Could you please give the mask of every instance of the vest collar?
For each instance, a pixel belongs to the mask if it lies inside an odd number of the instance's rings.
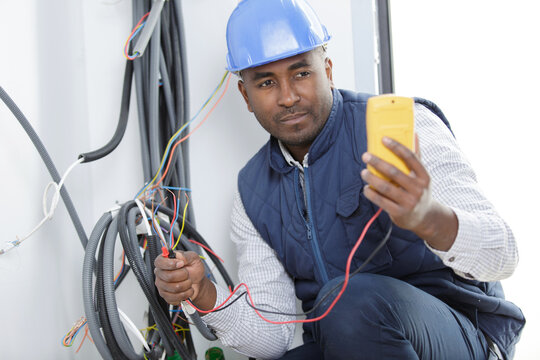
[[[309,150],[308,163],[310,166],[319,158],[335,143],[336,136],[342,122],[342,118],[343,98],[340,92],[335,88],[332,90],[333,96],[333,102],[330,114],[322,130],[311,145]],[[269,163],[272,169],[280,173],[286,173],[292,170],[294,168],[285,159],[281,151],[278,140],[272,136],[266,146],[267,148],[267,155]]]

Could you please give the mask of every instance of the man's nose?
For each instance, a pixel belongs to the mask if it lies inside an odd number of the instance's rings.
[[[278,102],[279,105],[289,108],[293,106],[300,100],[300,96],[292,84],[287,81],[281,82],[280,91],[280,96]]]

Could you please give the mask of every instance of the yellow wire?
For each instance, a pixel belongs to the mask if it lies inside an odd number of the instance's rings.
[[[201,109],[201,112],[215,96],[223,84],[225,80],[228,73],[226,70],[218,86],[209,99],[206,101]],[[170,139],[166,147],[166,149],[168,149],[172,142],[181,131],[192,122],[190,121],[182,126]],[[141,195],[143,195],[149,186],[154,183],[157,178],[159,175],[159,170],[158,170],[153,179],[145,186],[141,192]],[[165,155],[168,155],[166,154],[165,153],[158,169],[161,169],[166,159]]]
[[[190,329],[184,328],[177,324],[173,324],[175,328],[176,326],[177,330],[174,331],[176,332],[182,331],[186,332],[191,330]]]
[[[179,242],[183,232],[185,223],[186,213],[187,208],[189,203],[189,198],[186,193],[187,202],[184,208],[183,215],[182,226],[180,232],[180,233],[174,246],[172,249],[174,250],[177,246]]]

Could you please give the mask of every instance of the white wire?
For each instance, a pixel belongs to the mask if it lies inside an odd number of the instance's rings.
[[[158,235],[163,243],[167,244],[167,242],[165,239],[165,237],[161,228],[158,221],[157,220],[156,221],[154,216],[151,216],[152,220],[155,224],[155,228],[157,229]]]
[[[147,351],[148,352],[152,351],[151,350],[148,345],[146,341],[140,331],[136,326],[123,311],[119,308],[118,309],[122,321],[127,327],[143,345]]]
[[[150,215],[151,217],[151,214],[145,207],[139,199],[135,199],[135,201],[141,213],[142,218],[143,216],[143,221],[145,225],[147,230],[147,234],[150,236],[152,236],[152,232],[151,228],[147,219],[147,216]]]
[[[9,251],[18,246],[24,241],[30,237],[40,228],[41,228],[46,221],[52,219],[55,211],[58,205],[60,197],[60,191],[66,179],[72,170],[85,159],[81,158],[74,162],[66,171],[58,184],[53,181],[48,183],[45,189],[43,196],[42,202],[42,206],[44,217],[32,231],[27,235],[21,238],[17,237],[17,239],[13,241],[6,241],[4,247],[0,249],[0,255],[4,254]],[[47,196],[50,188],[54,188],[54,193],[51,200],[51,204],[47,210]]]

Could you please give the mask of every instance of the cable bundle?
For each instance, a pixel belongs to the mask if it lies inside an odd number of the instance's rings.
[[[116,216],[109,212],[103,215],[90,237],[86,252],[83,273],[84,302],[90,331],[101,356],[106,359],[154,359],[166,354],[172,356],[176,353],[184,359],[195,359],[196,355],[187,320],[179,316],[181,310],[173,308],[173,317],[168,306],[158,295],[154,285],[154,261],[164,246],[170,249],[192,250],[200,254],[202,250],[195,243],[204,247],[229,287],[234,286],[221,263],[191,224],[194,220],[192,207],[188,207],[189,198],[180,196],[181,191],[190,192],[188,135],[176,140],[182,132],[187,132],[190,124],[213,97],[224,82],[227,72],[215,91],[191,121],[189,119],[183,26],[180,2],[158,0],[152,3],[146,0],[133,0],[133,20],[136,24],[125,45],[126,64],[120,117],[116,131],[110,142],[100,149],[80,156],[86,162],[95,160],[108,154],[118,145],[126,129],[132,79],[134,74],[140,135],[143,175],[146,184],[136,197],[147,202],[148,209],[137,200],[128,202],[121,206]],[[117,307],[114,291],[130,268],[133,272],[149,303],[149,324],[147,338],[143,338],[144,352],[136,352],[125,331],[134,327]],[[129,266],[122,265],[122,270],[113,279],[113,259],[117,234],[120,238]],[[189,317],[207,339],[216,340],[215,336],[195,312]],[[137,235],[136,226],[143,223],[147,229],[145,235]],[[214,279],[209,266],[205,263],[207,277]],[[178,337],[177,329],[183,330],[183,338]],[[92,287],[93,272],[96,276],[95,288]],[[134,42],[139,50],[131,54]],[[149,39],[148,50],[144,50]],[[226,88],[214,108],[224,95]],[[139,47],[142,40],[144,48]],[[177,197],[173,190],[179,191]]]
[[[64,346],[71,346],[76,335],[86,325],[92,339],[103,359],[155,359],[177,355],[184,359],[196,359],[196,355],[189,329],[190,324],[178,308],[171,309],[158,294],[154,284],[153,264],[162,246],[201,253],[204,248],[230,289],[233,283],[219,259],[193,227],[192,207],[188,207],[189,198],[180,196],[180,191],[189,191],[189,159],[187,139],[208,117],[225,94],[230,80],[227,71],[213,93],[190,122],[181,9],[179,0],[151,2],[147,0],[133,0],[133,18],[137,23],[126,44],[126,63],[119,120],[114,135],[106,145],[97,150],[81,154],[77,163],[85,163],[97,160],[111,153],[121,142],[127,126],[133,77],[135,81],[141,141],[141,152],[145,185],[137,196],[147,202],[148,209],[138,200],[127,202],[116,210],[105,213],[100,219],[88,240],[65,187],[61,178],[39,138],[17,106],[0,87],[0,96],[23,126],[41,155],[70,214],[82,244],[86,251],[83,270],[83,294],[86,319],[79,320],[63,339]],[[149,323],[146,339],[141,332],[118,307],[114,293],[130,269],[132,270],[149,303]],[[177,140],[183,131],[188,132],[190,124],[209,103],[227,79],[224,91],[203,120],[191,132]],[[130,265],[122,257],[121,270],[113,277],[114,248],[118,236]],[[149,36],[149,50],[143,55],[141,51],[130,55],[131,41],[143,36]],[[215,335],[204,325],[198,313],[190,314],[191,321],[207,339],[216,340]],[[127,334],[128,330],[132,332],[144,348],[142,352],[136,350]],[[214,281],[210,266],[204,261],[207,276]],[[138,235],[137,225],[145,226],[148,230]],[[152,23],[151,35],[144,31],[148,23]],[[178,197],[170,190],[179,190]],[[173,196],[166,196],[168,190]],[[180,208],[185,210],[180,216]],[[10,246],[18,246],[19,242]]]
[[[162,244],[157,235],[137,234],[137,225],[148,220],[146,212],[142,214],[135,201],[129,201],[120,207],[116,216],[109,212],[103,215],[96,225],[89,239],[83,266],[83,290],[84,304],[91,335],[98,350],[104,359],[157,359],[165,352],[170,356],[176,352],[184,359],[195,359],[196,355],[191,336],[189,331],[183,331],[183,339],[174,331],[178,328],[184,330],[190,329],[187,319],[177,315],[180,310],[176,308],[170,311],[169,307],[158,294],[154,285],[154,259],[160,255]],[[144,352],[136,352],[127,335],[115,298],[115,289],[128,269],[123,269],[115,282],[113,266],[115,243],[119,236],[130,266],[150,306],[149,323],[157,325],[148,332]],[[209,249],[208,255],[228,286],[234,286],[219,259],[211,252],[210,247],[187,220],[178,248],[185,251],[195,249],[190,239]],[[164,206],[160,208],[160,228],[167,230],[170,224],[166,222],[165,217],[172,218],[173,210]],[[212,336],[196,313],[189,316],[205,337]],[[173,230],[175,236],[180,236],[180,226],[175,226]],[[205,262],[208,277],[213,278],[210,268]],[[96,272],[96,281],[94,286],[92,280]]]

